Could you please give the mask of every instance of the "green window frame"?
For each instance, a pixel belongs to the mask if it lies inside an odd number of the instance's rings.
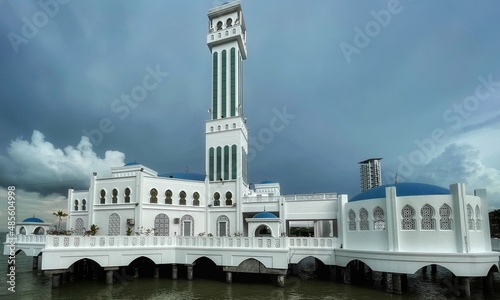
[[[229,180],[229,146],[225,146],[224,149],[224,180]]]
[[[232,179],[236,179],[237,177],[237,147],[236,145],[232,145],[231,149],[232,151]]]
[[[212,147],[210,148],[209,149],[209,179],[210,181],[214,181],[214,148]]]
[[[221,83],[222,81],[221,90],[222,95],[221,100],[221,116],[223,117],[227,117],[226,112],[226,89],[227,69],[226,63],[227,61],[227,56],[226,58],[227,51],[223,49],[222,54],[222,66],[221,64],[222,72],[222,78]]]
[[[235,116],[236,114],[236,108],[235,87],[236,86],[235,79],[235,49],[233,46],[230,51],[230,86],[231,90],[230,94],[231,100],[231,108],[230,113],[231,111],[231,116]]]
[[[222,160],[222,151],[221,147],[217,147],[216,152],[216,172],[217,172],[216,176],[216,180],[218,180],[222,178],[221,174]]]
[[[217,103],[218,93],[218,53],[214,51],[213,56],[213,94],[212,113],[212,117],[213,119],[217,119],[218,107]]]

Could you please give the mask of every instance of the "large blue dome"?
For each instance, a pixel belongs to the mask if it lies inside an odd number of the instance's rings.
[[[44,221],[38,218],[34,217],[29,217],[31,218],[28,218],[22,221],[25,222],[31,222],[40,223],[44,223]]]
[[[277,218],[276,215],[273,214],[269,212],[260,212],[256,214],[252,217],[255,218]]]
[[[449,190],[445,188],[433,185],[420,183],[397,183],[395,184],[391,184],[385,185],[370,189],[359,194],[350,199],[349,202],[372,199],[384,198],[386,197],[385,190],[386,187],[396,187],[396,194],[398,197],[405,196],[432,195],[445,195],[450,194]]]

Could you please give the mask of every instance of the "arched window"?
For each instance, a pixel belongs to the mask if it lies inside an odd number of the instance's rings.
[[[229,18],[226,20],[226,27],[231,27],[232,25],[232,20],[233,19]]]
[[[233,179],[237,179],[237,146],[232,144],[231,149],[232,166],[231,169],[232,174],[231,177]]]
[[[220,206],[220,194],[219,192],[215,192],[214,195],[214,206]]]
[[[385,218],[384,211],[381,207],[377,206],[376,206],[373,211],[373,217],[374,221],[373,222],[374,230],[385,230]]]
[[[227,191],[225,195],[226,199],[226,206],[231,206],[232,204],[232,194],[229,190],[228,193]]]
[[[220,20],[217,24],[217,30],[221,30],[222,28],[223,22],[221,21]]]
[[[115,236],[120,235],[120,218],[118,214],[114,213],[109,216],[108,225],[108,236]]]
[[[452,230],[452,221],[451,216],[452,210],[450,206],[446,204],[444,204],[440,207],[439,211],[440,217],[440,230]]]
[[[368,212],[365,208],[361,208],[359,212],[360,220],[360,230],[369,230]]]
[[[150,203],[157,203],[157,197],[158,193],[157,189],[153,188],[150,191]]]
[[[165,214],[161,213],[156,216],[154,222],[155,235],[166,236],[170,235],[169,234],[169,217]]]
[[[130,188],[126,188],[125,191],[125,195],[124,202],[126,203],[130,203],[130,196],[131,192]]]
[[[475,209],[476,225],[476,230],[480,231],[482,228],[482,221],[480,209],[478,205],[477,204]]]
[[[42,227],[37,227],[33,232],[34,235],[43,235],[45,232],[44,228]]]
[[[466,210],[467,208],[467,215],[468,229],[470,230],[474,230],[474,224],[473,211],[472,206],[468,204]]]
[[[194,220],[192,216],[190,215],[184,215],[181,219],[181,235],[184,236],[193,236],[194,234]]]
[[[415,230],[416,228],[416,220],[414,219],[415,213],[415,211],[413,207],[409,205],[405,205],[402,209],[401,211],[402,221],[402,230]]]
[[[75,199],[74,204],[74,210],[77,211],[78,211],[79,202],[78,199]]]
[[[229,162],[230,152],[229,154],[230,149],[229,146],[225,145],[223,150],[224,162],[224,168],[223,172],[224,176],[224,180],[229,180],[229,175],[230,169],[229,171],[230,165],[230,160]]]
[[[222,178],[222,146],[221,148],[220,146],[216,148],[216,180],[221,180]]]
[[[77,218],[75,222],[75,234],[78,235],[84,235],[85,232],[84,221],[82,218]]]
[[[19,233],[19,234],[24,235],[26,235],[26,228],[23,226],[21,226]]]
[[[105,200],[106,192],[103,188],[100,192],[100,204],[105,204],[106,201]]]
[[[82,202],[82,210],[85,211],[86,209],[86,199],[83,199]]]
[[[209,181],[214,181],[215,160],[215,151],[213,147],[212,147],[210,148],[209,149]]]
[[[227,216],[223,215],[222,215],[217,218],[216,228],[217,234],[217,235],[222,237],[223,236],[227,236],[229,232],[230,226],[229,219]]]
[[[118,203],[117,194],[118,196],[118,191],[116,188],[112,190],[112,203]]]
[[[435,224],[434,211],[433,207],[428,204],[426,204],[421,208],[420,212],[421,216],[421,230],[435,230]]]
[[[218,53],[214,51],[213,56],[213,89],[212,96],[213,94],[212,105],[212,119],[217,119],[218,113]],[[219,26],[220,23],[222,27],[222,21],[217,24],[218,31],[220,29]],[[220,33],[219,32],[218,37],[220,37]],[[220,125],[218,128],[220,132]]]
[[[200,196],[198,192],[194,192],[193,195],[193,206],[198,206],[200,205],[200,201],[199,200]]]
[[[181,191],[179,194],[180,199],[179,202],[180,205],[186,205],[186,193],[185,191]]]
[[[355,213],[351,208],[348,213],[348,227],[350,231],[355,231],[356,229],[356,217]]]
[[[165,204],[172,204],[172,196],[173,194],[171,190],[167,189],[165,193]]]

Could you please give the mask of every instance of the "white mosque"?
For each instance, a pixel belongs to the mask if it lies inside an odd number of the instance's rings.
[[[344,281],[349,281],[354,269],[362,265],[371,270],[391,274],[394,291],[401,292],[401,278],[429,265],[447,268],[458,278],[465,294],[470,293],[467,282],[476,276],[491,279],[492,272],[498,272],[499,252],[492,251],[489,227],[486,190],[476,190],[473,195],[466,194],[464,184],[454,184],[447,188],[415,183],[399,183],[373,188],[351,198],[334,193],[301,195],[282,195],[279,183],[271,182],[250,185],[247,178],[248,132],[243,114],[242,63],[247,57],[246,40],[246,27],[239,0],[209,9],[207,43],[211,53],[212,69],[211,119],[206,121],[205,132],[206,174],[180,173],[162,174],[140,163],[131,163],[112,169],[109,178],[95,173],[90,177],[90,189],[82,191],[69,190],[67,229],[75,230],[72,236],[47,236],[42,243],[23,246],[26,237],[18,238],[18,249],[42,255],[42,269],[54,276],[53,286],[58,286],[57,278],[84,258],[93,260],[107,272],[107,283],[113,283],[113,272],[127,266],[137,257],[146,257],[157,265],[172,264],[172,277],[177,278],[177,267],[187,267],[188,277],[192,279],[192,269],[198,259],[207,258],[226,272],[226,279],[230,283],[232,272],[242,272],[276,274],[278,284],[283,286],[288,267],[310,256],[338,269]],[[311,237],[291,237],[291,227],[313,226],[314,230]],[[85,236],[93,224],[99,228],[96,235]],[[251,265],[261,266],[256,271]]]

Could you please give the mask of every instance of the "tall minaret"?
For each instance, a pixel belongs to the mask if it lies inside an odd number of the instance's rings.
[[[246,30],[239,0],[210,9],[208,13],[208,27],[207,44],[211,52],[212,68],[212,92],[210,112],[211,119],[206,121],[206,168],[207,178],[210,184],[209,195],[211,201],[217,202],[216,196],[220,194],[220,206],[227,206],[236,207],[235,203],[240,200],[248,188],[247,177],[248,134],[246,125],[246,121],[243,117],[242,84],[242,61],[247,58],[246,43]],[[231,201],[225,201],[231,196]]]

